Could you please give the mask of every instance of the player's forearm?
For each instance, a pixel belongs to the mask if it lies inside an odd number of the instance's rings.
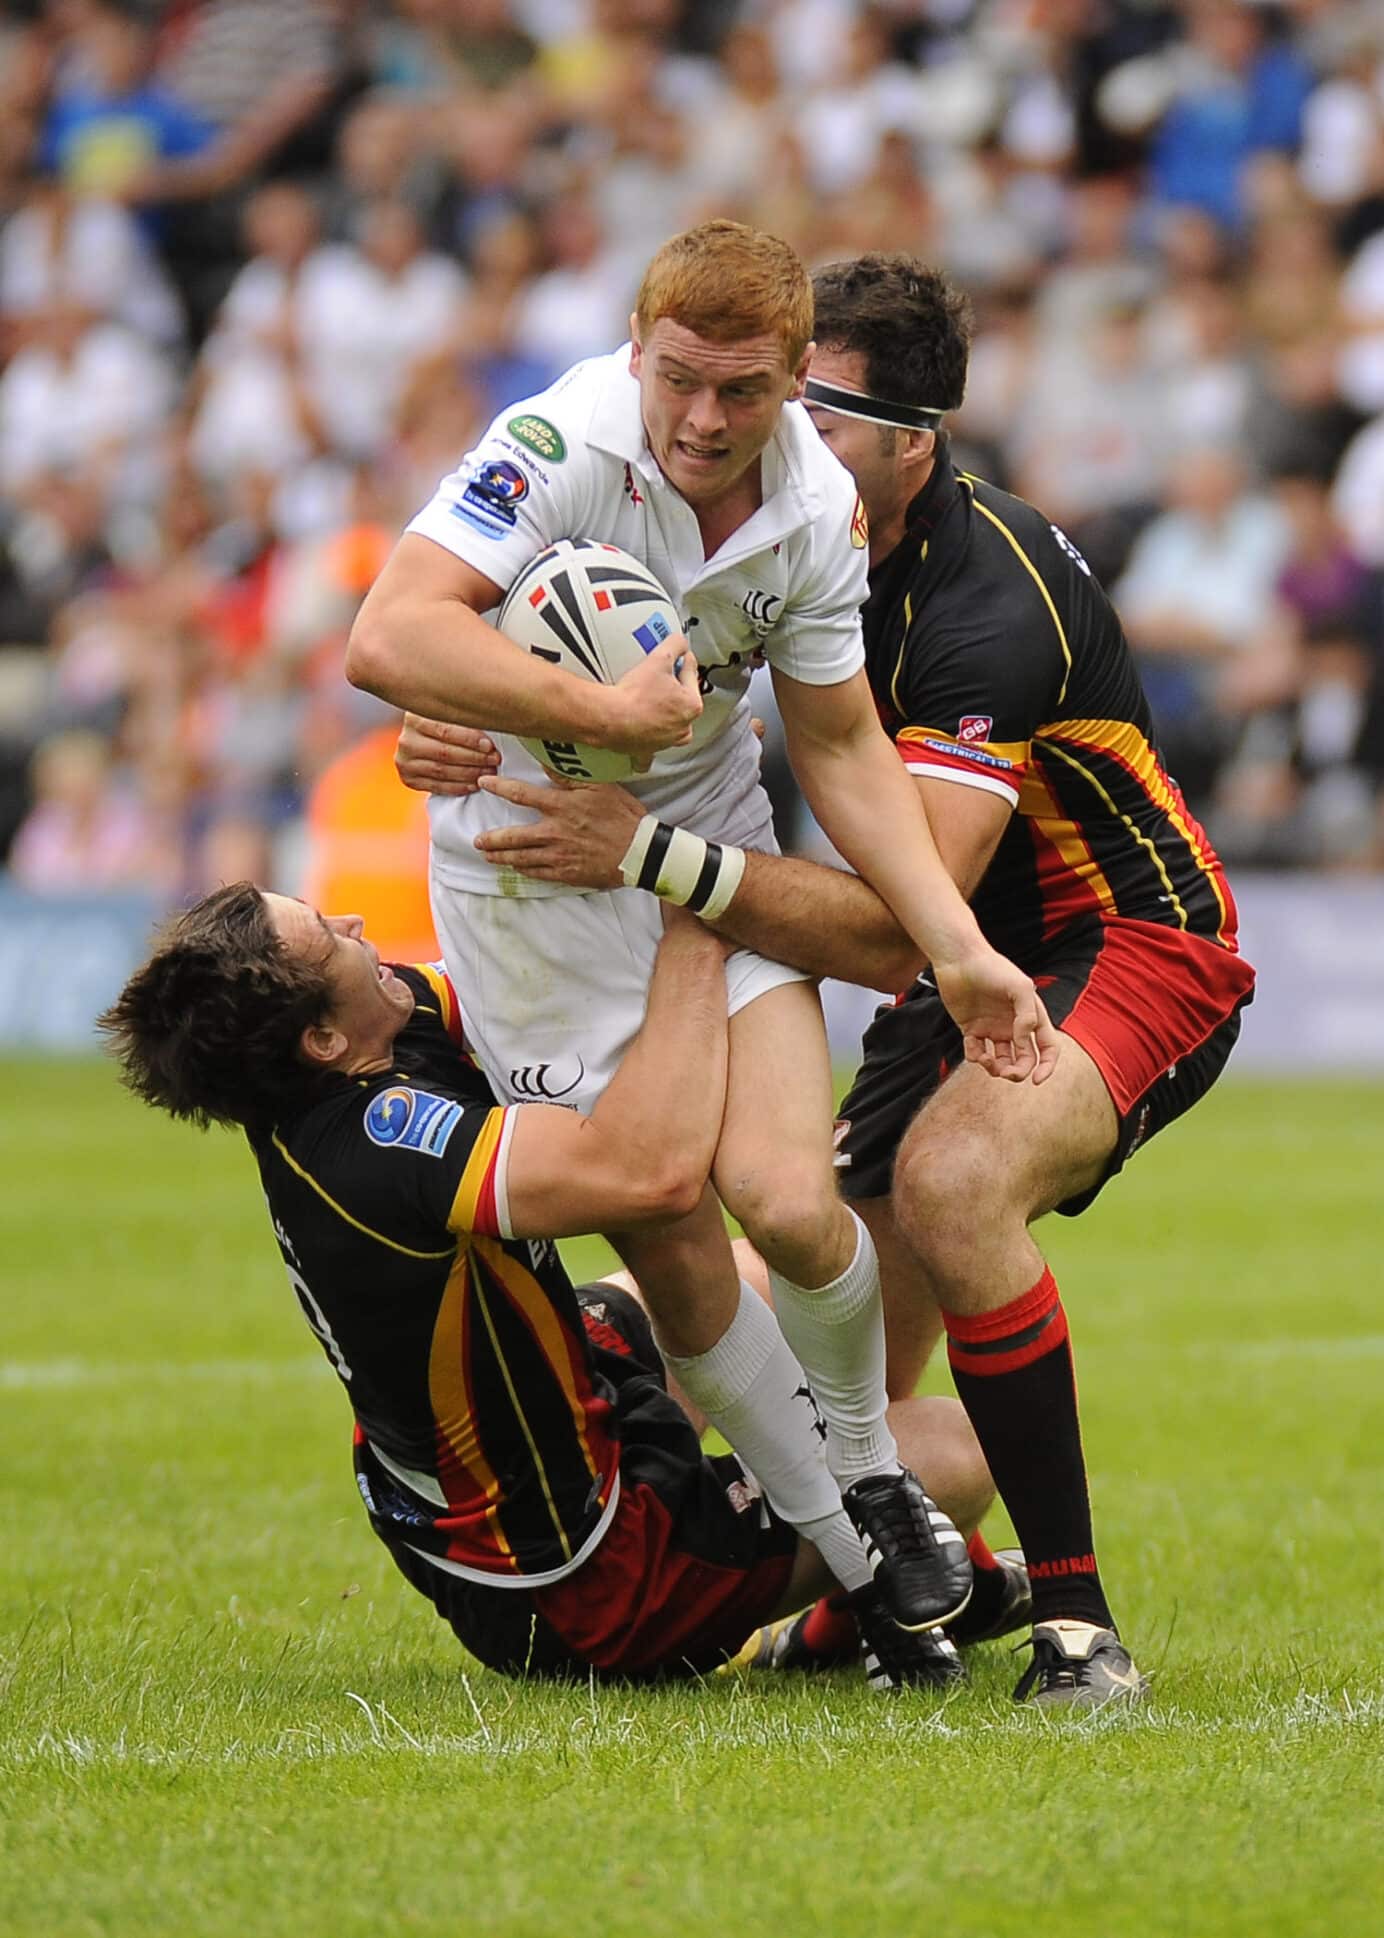
[[[349,682],[404,710],[430,718],[493,731],[577,740],[603,746],[609,727],[609,688],[576,678],[517,647],[460,600],[366,600],[347,643],[345,670]]]
[[[729,906],[713,923],[717,931],[741,945],[818,977],[828,977],[894,994],[908,986],[924,966],[924,957],[878,893],[860,877],[811,861],[747,852],[743,877]]]
[[[804,792],[818,820],[838,851],[878,894],[921,953],[932,962],[946,964],[965,958],[982,943],[976,919],[940,856],[915,784],[882,734],[874,731],[860,733],[833,745],[814,740],[809,749],[795,749],[790,735],[789,752]]]
[[[647,1180],[664,1166],[675,1165],[683,1173],[692,1209],[708,1176],[720,1135],[726,1095],[728,1041],[724,951],[713,936],[690,918],[681,918],[662,941],[652,978],[643,1026],[592,1113],[591,1121],[625,1168],[626,1178]]]

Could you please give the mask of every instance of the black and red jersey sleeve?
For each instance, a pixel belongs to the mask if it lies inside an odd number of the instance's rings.
[[[434,1081],[427,1074],[395,1071],[389,1078],[358,1086],[312,1116],[294,1135],[273,1134],[278,1157],[313,1191],[329,1223],[341,1222],[388,1248],[419,1259],[444,1257],[453,1248],[457,1233],[510,1238],[506,1179],[512,1110]]]
[[[1002,587],[1003,597],[930,601],[908,631],[893,680],[892,704],[899,722],[894,741],[910,772],[920,777],[944,779],[990,791],[1016,807],[1037,730],[1050,715],[1065,669],[1054,623],[1041,598],[1012,582]]]

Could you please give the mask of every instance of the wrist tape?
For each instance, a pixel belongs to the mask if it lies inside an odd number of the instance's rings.
[[[639,887],[712,921],[725,912],[738,888],[745,869],[745,853],[737,847],[710,842],[688,831],[671,827],[646,813],[637,827],[621,863],[621,877],[627,886]]]

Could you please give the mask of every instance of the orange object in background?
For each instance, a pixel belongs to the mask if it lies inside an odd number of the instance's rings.
[[[393,725],[375,730],[334,759],[322,773],[309,795],[307,814],[309,841],[306,898],[326,913],[363,915],[367,933],[385,960],[411,962],[436,960],[441,954],[434,937],[427,891],[429,833],[426,796],[403,787],[392,764],[397,731]]]

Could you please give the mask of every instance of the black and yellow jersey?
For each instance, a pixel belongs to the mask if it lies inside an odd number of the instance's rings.
[[[404,967],[397,970],[415,991],[417,1009],[395,1043],[395,1068],[376,1077],[342,1080],[293,1117],[251,1135],[271,1217],[297,1300],[349,1396],[356,1420],[356,1471],[376,1531],[469,1578],[528,1587],[560,1578],[585,1558],[610,1522],[618,1493],[618,1453],[610,1390],[594,1367],[573,1289],[551,1243],[510,1237],[506,1190],[507,1151],[516,1110],[501,1108],[463,1049],[456,995],[440,970]]]
[[[864,621],[868,674],[883,724],[911,772],[989,790],[1016,809],[972,904],[988,940],[1018,963],[1074,918],[1119,916],[1171,925],[1235,949],[1236,914],[1220,862],[1166,770],[1154,741],[1150,712],[1116,612],[1073,544],[1034,507],[954,468],[943,447],[927,484],[910,506],[903,542],[873,570]]]

